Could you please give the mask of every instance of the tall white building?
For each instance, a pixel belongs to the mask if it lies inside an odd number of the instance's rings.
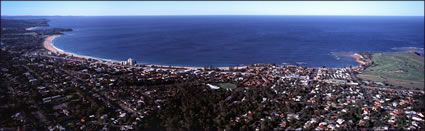
[[[136,60],[135,62],[132,58],[129,58],[127,61],[128,66],[129,65],[133,65],[136,64]]]

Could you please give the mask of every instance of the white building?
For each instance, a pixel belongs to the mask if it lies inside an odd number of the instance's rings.
[[[126,63],[124,60],[123,64],[133,65],[136,64],[136,61],[131,58],[129,58]]]

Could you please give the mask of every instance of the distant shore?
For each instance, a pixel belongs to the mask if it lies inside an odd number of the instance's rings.
[[[53,40],[62,35],[51,35],[46,38],[45,39],[43,43],[43,47],[48,50],[54,53],[61,54],[73,57],[84,59],[94,59],[100,61],[104,61],[108,62],[119,63],[124,62],[115,60],[105,59],[88,56],[86,56],[75,54],[70,52],[66,52],[58,48],[53,45]],[[196,70],[197,69],[202,69],[205,67],[199,67],[181,66],[162,65],[148,64],[140,64],[149,67],[161,67],[166,68],[170,67],[173,68],[192,69]],[[231,68],[238,69],[243,69],[247,67],[248,66],[236,66],[238,67],[233,67]],[[227,70],[231,67],[217,67],[218,69]]]
[[[26,30],[33,30],[39,27],[29,27],[31,28],[26,28]]]

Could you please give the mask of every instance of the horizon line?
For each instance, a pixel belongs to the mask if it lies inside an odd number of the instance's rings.
[[[299,14],[295,15],[287,14],[176,14],[172,15],[164,14],[153,14],[151,15],[147,14],[145,15],[1,15],[1,17],[6,16],[18,17],[23,16],[43,17],[60,16],[242,16],[240,15],[247,16],[420,16],[424,17],[424,15],[311,15]]]

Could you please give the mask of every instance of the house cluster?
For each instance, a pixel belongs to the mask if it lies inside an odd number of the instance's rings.
[[[318,68],[289,65],[278,66],[274,65],[251,65],[240,71],[168,68],[157,68],[153,67],[124,65],[96,60],[91,60],[53,55],[41,51],[36,53],[28,53],[18,57],[14,57],[17,63],[10,63],[10,67],[2,67],[2,75],[11,80],[18,78],[26,82],[13,83],[26,88],[19,88],[31,95],[31,90],[38,91],[32,95],[38,98],[37,106],[50,109],[40,112],[40,119],[44,118],[45,126],[52,128],[68,128],[73,127],[81,129],[96,129],[101,128],[129,130],[143,128],[144,119],[166,106],[167,99],[177,94],[172,88],[163,89],[155,86],[161,85],[191,82],[198,82],[213,90],[221,90],[220,83],[228,83],[236,85],[240,90],[233,88],[225,90],[232,92],[238,92],[243,90],[244,97],[238,100],[229,95],[227,100],[232,100],[231,105],[236,106],[251,103],[261,107],[274,106],[278,108],[252,110],[244,112],[228,121],[236,127],[246,124],[251,125],[253,129],[262,129],[262,123],[269,121],[279,122],[272,128],[281,129],[318,129],[322,130],[333,129],[352,129],[363,128],[386,129],[421,129],[424,123],[423,112],[416,112],[413,105],[418,103],[417,96],[424,92],[410,91],[383,90],[379,88],[365,88],[355,85],[348,69],[344,68]],[[259,88],[263,88],[272,92],[262,95],[258,101],[249,93]],[[16,70],[22,73],[9,73]]]
[[[124,63],[94,59],[80,58],[52,53],[40,48],[39,41],[45,36],[36,31],[31,31],[33,35],[25,35],[25,44],[14,42],[12,38],[20,38],[24,36],[2,35],[2,49],[0,53],[0,86],[5,87],[0,89],[0,116],[5,119],[0,122],[0,129],[12,127],[27,129],[72,130],[134,130],[148,128],[156,125],[166,128],[183,128],[198,124],[199,127],[215,127],[215,129],[276,130],[356,130],[363,129],[386,130],[423,130],[425,126],[423,91],[391,89],[380,88],[380,84],[365,86],[358,83],[365,83],[356,79],[351,68],[334,68],[308,67],[297,65],[285,65],[255,64],[246,66],[227,68],[192,68],[136,64],[131,58]],[[177,123],[173,118],[181,118]],[[193,122],[194,117],[199,122]],[[17,32],[26,32],[21,29]]]

